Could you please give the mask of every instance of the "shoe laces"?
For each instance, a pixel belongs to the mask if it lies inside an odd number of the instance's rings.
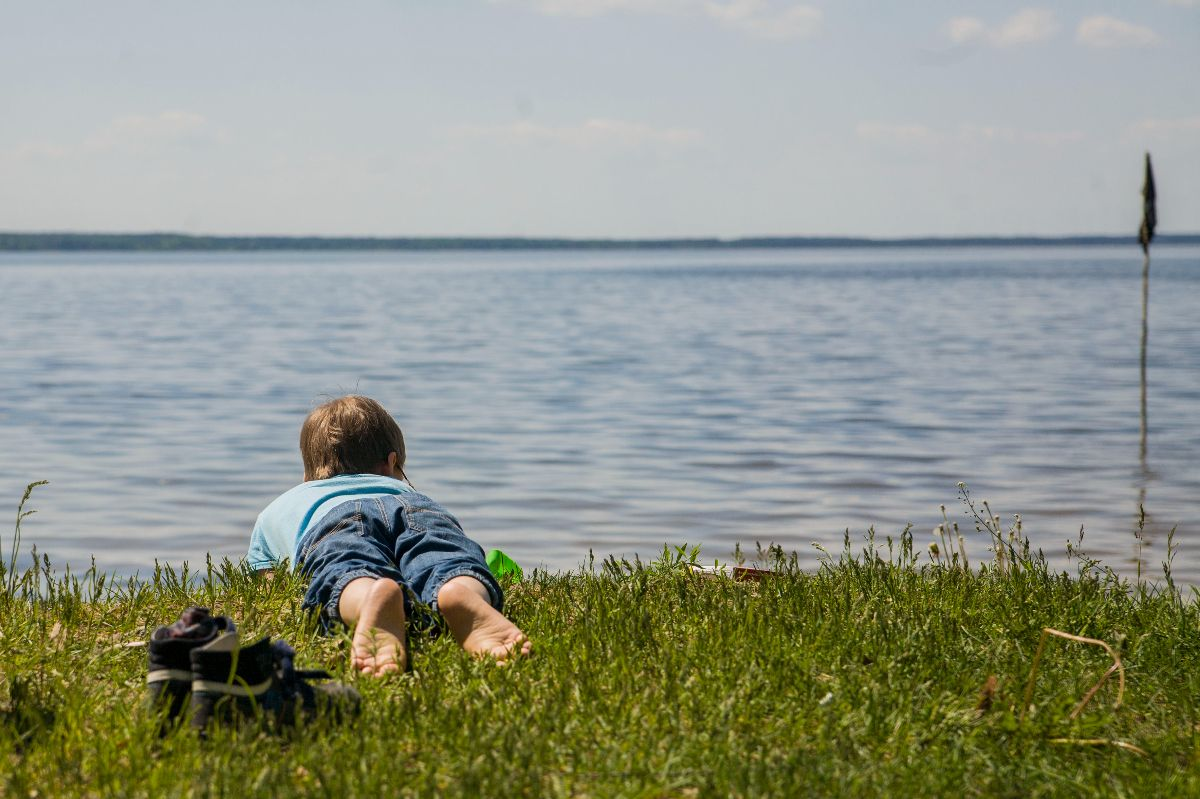
[[[332,675],[323,670],[299,670],[294,667],[295,651],[285,640],[277,639],[272,644],[272,653],[276,675],[282,695],[289,700],[301,694],[303,698],[308,698],[312,691],[306,681],[316,679],[330,679]]]

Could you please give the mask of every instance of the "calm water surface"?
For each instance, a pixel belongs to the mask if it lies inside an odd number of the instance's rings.
[[[666,542],[702,544],[704,556],[727,559],[736,543],[777,542],[815,564],[813,541],[837,550],[845,530],[895,535],[911,521],[923,547],[944,503],[952,518],[965,521],[955,487],[960,480],[1007,519],[1019,512],[1035,545],[1057,555],[1084,525],[1089,553],[1132,574],[1138,501],[1148,510],[1146,562],[1159,571],[1169,528],[1178,525],[1176,576],[1200,583],[1200,249],[1161,247],[1154,254],[1151,281],[1147,460],[1139,462],[1140,251],[1134,247],[1070,249],[404,254],[0,255],[0,503],[14,512],[26,482],[42,479],[22,540],[61,564],[143,574],[156,561],[202,563],[205,555],[241,557],[257,511],[300,478],[297,432],[305,413],[325,396],[354,391],[377,397],[396,416],[407,435],[412,482],[450,508],[485,547],[501,547],[525,564],[574,569],[589,552],[652,555]],[[982,558],[987,543],[972,532],[967,547]],[[12,539],[8,523],[0,526],[5,554]]]

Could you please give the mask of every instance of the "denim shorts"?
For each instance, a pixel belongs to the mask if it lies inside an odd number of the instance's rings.
[[[406,612],[411,620],[424,606],[437,613],[437,593],[446,581],[464,575],[476,578],[487,588],[492,606],[501,611],[503,603],[502,590],[488,568],[481,547],[465,535],[457,519],[429,497],[415,492],[350,500],[335,507],[303,536],[297,549],[297,569],[310,580],[303,602],[304,609],[320,609],[322,625],[327,629],[341,621],[338,606],[343,589],[360,576],[393,579],[404,588]]]

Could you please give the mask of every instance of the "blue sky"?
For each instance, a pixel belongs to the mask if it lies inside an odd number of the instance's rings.
[[[0,9],[0,230],[174,231],[225,234],[635,236],[1072,234],[1136,231],[1143,150],[1155,156],[1162,231],[1200,231],[1200,0],[1118,2],[863,2],[859,0],[429,0],[405,2],[105,2],[8,0]]]

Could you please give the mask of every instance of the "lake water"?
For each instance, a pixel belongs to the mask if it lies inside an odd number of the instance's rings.
[[[446,505],[485,548],[501,547],[523,564],[570,570],[594,553],[653,556],[665,542],[702,544],[704,557],[728,559],[736,543],[776,542],[815,564],[814,541],[836,551],[847,528],[859,539],[872,524],[881,538],[913,523],[923,548],[944,504],[952,518],[965,522],[955,483],[964,481],[1006,519],[1019,512],[1034,543],[1057,557],[1083,524],[1088,553],[1132,574],[1138,501],[1148,510],[1145,561],[1159,572],[1168,530],[1178,525],[1176,578],[1200,583],[1200,248],[1156,248],[1151,273],[1147,459],[1139,459],[1140,249],[1131,248],[478,253],[74,254],[0,256],[0,504],[14,513],[26,482],[49,479],[34,495],[22,540],[61,565],[143,574],[155,561],[203,563],[205,555],[241,557],[257,511],[301,477],[297,433],[304,415],[325,396],[357,391],[380,399],[405,429],[413,484]],[[987,543],[967,523],[969,552],[982,559]],[[7,556],[12,527],[2,524],[0,542]]]

